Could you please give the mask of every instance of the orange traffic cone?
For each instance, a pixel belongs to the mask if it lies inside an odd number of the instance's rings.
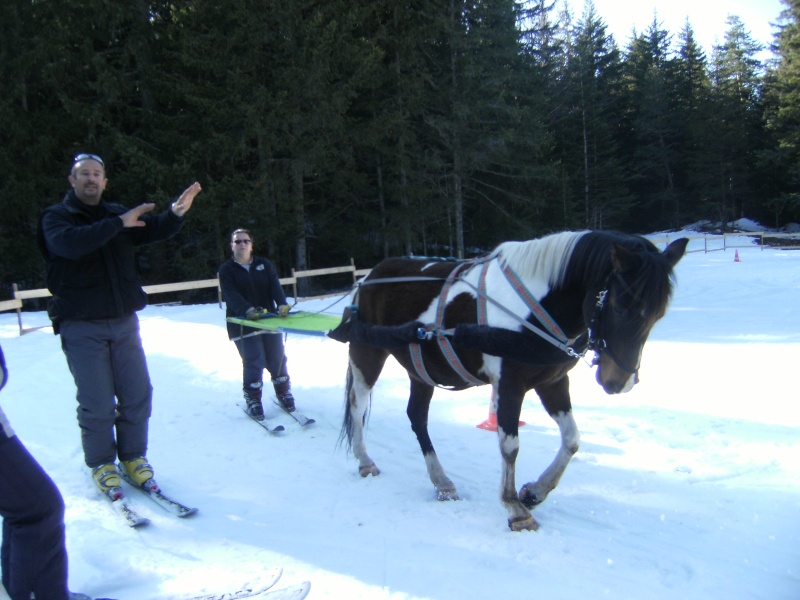
[[[738,253],[738,249],[735,251],[735,255],[734,262],[741,262]]]
[[[490,403],[490,408],[488,418],[484,421],[475,426],[478,428],[490,431],[497,431],[496,402],[496,398],[493,390]],[[527,423],[520,420],[517,426],[523,426]]]
[[[497,421],[496,414],[490,411],[488,418],[484,421],[475,426],[481,429],[491,431],[497,431]]]

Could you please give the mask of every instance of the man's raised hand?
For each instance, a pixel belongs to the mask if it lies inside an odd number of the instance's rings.
[[[119,216],[123,222],[125,228],[135,227],[141,227],[146,225],[146,222],[140,220],[140,216],[145,213],[152,211],[155,207],[155,203],[144,203]]]
[[[176,202],[172,204],[171,209],[174,214],[179,217],[182,217],[191,207],[195,197],[202,189],[201,185],[197,182],[195,182],[182,193]]]

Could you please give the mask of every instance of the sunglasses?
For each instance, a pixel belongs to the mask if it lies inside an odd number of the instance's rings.
[[[247,239],[243,239],[239,240],[234,240],[233,243],[237,245],[243,244],[248,245],[246,244],[251,244],[251,240]]]
[[[104,161],[98,156],[94,154],[82,153],[75,156],[73,160],[73,164],[80,162],[84,160],[93,160],[99,162],[104,168]]]

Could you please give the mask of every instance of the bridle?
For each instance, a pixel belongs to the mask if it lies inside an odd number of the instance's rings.
[[[622,370],[630,374],[637,374],[640,365],[632,368],[622,362],[619,358],[612,350],[605,338],[603,331],[603,317],[606,304],[606,299],[609,292],[612,277],[616,275],[619,279],[619,275],[612,271],[607,278],[603,288],[597,295],[596,300],[588,328],[589,338],[587,349],[595,352],[591,365],[594,366],[598,365],[601,353],[607,353],[614,363]]]

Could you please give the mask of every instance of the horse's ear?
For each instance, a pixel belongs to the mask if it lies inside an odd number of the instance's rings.
[[[688,242],[688,238],[679,238],[668,245],[663,254],[671,268],[675,266],[684,255]]]
[[[624,273],[631,266],[632,262],[633,253],[618,243],[614,242],[611,246],[610,256],[613,269],[618,272]]]

